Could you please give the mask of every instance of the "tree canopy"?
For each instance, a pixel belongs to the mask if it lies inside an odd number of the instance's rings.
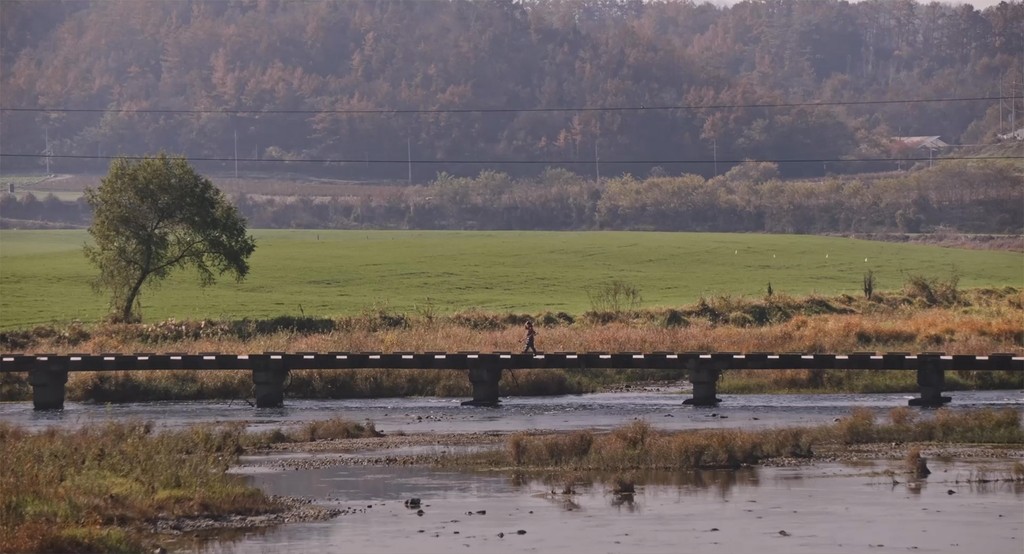
[[[580,173],[593,172],[597,150],[603,175],[647,175],[653,165],[662,165],[669,174],[694,173],[714,177],[713,160],[888,157],[886,141],[892,136],[939,135],[950,144],[983,142],[1010,130],[1010,115],[1024,113],[1022,100],[808,106],[765,108],[754,105],[1008,96],[1024,82],[1024,2],[1013,0],[980,11],[967,4],[918,3],[912,0],[820,1],[786,0],[742,1],[727,7],[689,1],[593,0],[367,1],[335,2],[113,0],[74,2],[0,2],[0,81],[5,107],[119,109],[106,112],[4,112],[0,136],[6,152],[89,156],[140,155],[165,149],[186,154],[206,172],[231,166],[200,162],[197,158],[233,158],[236,134],[239,158],[288,161],[244,164],[243,168],[327,173],[344,178],[405,179],[408,140],[414,159],[487,161],[500,163],[414,166],[414,181],[425,182],[441,171],[463,177],[490,168],[517,177],[534,176],[552,164]],[[683,110],[425,113],[338,113],[350,110],[392,110],[597,108],[640,106],[693,106]],[[779,165],[783,177],[835,173],[834,164],[796,163]],[[101,166],[102,161],[53,158],[58,172]],[[680,160],[707,160],[707,164],[613,164],[604,160]],[[7,158],[6,167],[39,163],[35,159]],[[210,110],[203,113],[142,113],[146,110]],[[859,170],[869,164],[848,164],[843,171]],[[358,160],[331,164],[301,160]],[[366,163],[362,160],[397,160],[401,163]]]
[[[234,205],[208,179],[197,173],[184,157],[172,157],[162,154],[137,160],[118,158],[111,163],[108,176],[102,179],[100,188],[86,190],[85,199],[93,211],[93,220],[89,230],[96,244],[83,247],[86,257],[99,268],[100,274],[94,284],[98,290],[109,290],[115,319],[126,321],[138,320],[140,316],[138,302],[143,284],[156,285],[177,269],[194,268],[203,286],[215,283],[216,274],[230,273],[238,280],[244,279],[249,270],[248,259],[255,249],[255,240],[247,234],[245,222]]]

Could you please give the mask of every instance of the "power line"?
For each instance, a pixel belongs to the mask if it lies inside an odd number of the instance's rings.
[[[448,108],[426,109],[354,109],[280,110],[196,109],[141,109],[119,108],[38,108],[0,107],[0,111],[42,113],[54,112],[69,113],[127,113],[150,114],[231,114],[235,115],[288,114],[314,115],[319,114],[339,114],[359,115],[373,114],[382,115],[405,114],[497,113],[608,112],[639,111],[776,108],[815,107],[953,102],[998,101],[1012,99],[1013,96],[989,96],[983,97],[847,101],[775,103],[761,104],[664,105],[660,106],[580,107],[528,108]]]
[[[275,163],[336,163],[419,164],[440,164],[463,165],[475,164],[492,165],[504,164],[527,165],[544,165],[594,164],[595,159],[583,160],[431,160],[344,158],[306,159],[287,160],[281,159],[238,158],[238,162]],[[853,159],[831,158],[753,159],[718,160],[719,163],[733,164],[750,163],[781,163],[898,162],[968,160],[1013,160],[1024,159],[1024,156],[955,156],[942,158],[869,158]],[[142,159],[144,156],[110,156],[10,153],[0,153],[0,157],[23,158],[56,158],[86,160]],[[713,160],[600,160],[607,164],[675,165],[684,164],[711,164]],[[236,158],[190,157],[189,162],[233,162]]]

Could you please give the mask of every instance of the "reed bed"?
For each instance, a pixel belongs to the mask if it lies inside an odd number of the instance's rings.
[[[246,485],[243,478],[225,473],[243,450],[246,435],[239,426],[218,428],[199,426],[180,431],[154,432],[152,424],[136,422],[96,424],[74,429],[50,429],[35,434],[0,421],[0,450],[4,457],[0,469],[0,552],[139,552],[152,549],[138,526],[151,520],[235,514],[248,515],[279,511],[283,508],[259,490]]]
[[[815,446],[901,442],[980,443],[1018,445],[1024,442],[1020,411],[1010,408],[999,410],[986,409],[956,412],[940,408],[931,419],[918,419],[915,412],[903,407],[890,411],[888,422],[877,422],[873,411],[857,407],[850,415],[831,425],[815,427],[769,429],[750,431],[740,429],[669,432],[658,430],[644,420],[635,421],[602,435],[588,431],[549,435],[513,434],[507,439],[503,449],[457,456],[441,461],[448,466],[520,469],[550,469],[580,471],[602,470],[615,471],[737,468],[773,458],[812,458]]]

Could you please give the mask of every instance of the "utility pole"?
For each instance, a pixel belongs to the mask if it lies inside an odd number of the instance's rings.
[[[1016,92],[1016,88],[1012,86],[1010,95],[1014,97],[1011,103],[1011,133],[1016,131],[1015,115],[1016,97],[1015,99]],[[1022,88],[1022,93],[1024,93],[1024,88]]]
[[[408,173],[408,183],[411,187],[412,183],[412,173],[411,150],[411,136],[407,139]]]
[[[234,178],[238,180],[238,168],[237,147],[237,130],[234,130]]]
[[[716,140],[717,139],[713,138],[713,145],[714,167],[714,172],[716,177],[718,176],[717,161],[717,149]]]
[[[598,144],[595,139],[595,164],[596,180],[598,185],[600,185],[599,157],[598,150]]]
[[[46,175],[49,176],[50,174],[50,149],[48,139],[48,128],[44,129],[45,150],[46,158],[45,156],[46,166]]]

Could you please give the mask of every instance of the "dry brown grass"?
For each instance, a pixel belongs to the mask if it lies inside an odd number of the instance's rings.
[[[566,434],[542,435],[514,434],[507,439],[505,449],[451,457],[441,463],[453,466],[482,466],[497,468],[633,471],[647,469],[735,468],[779,457],[812,457],[814,445],[840,445],[894,442],[938,442],[1019,444],[1024,441],[1020,411],[1008,408],[1003,410],[986,409],[956,412],[941,408],[932,419],[916,421],[901,408],[891,412],[889,423],[877,423],[872,410],[858,408],[835,424],[817,427],[769,429],[753,431],[739,429],[669,432],[657,430],[645,421],[638,420],[604,434],[582,431]],[[914,461],[921,457],[919,448]]]
[[[35,434],[0,422],[0,450],[4,457],[0,469],[0,552],[139,552],[144,549],[143,536],[138,527],[141,523],[161,518],[255,514],[282,509],[261,491],[248,486],[241,477],[225,474],[242,450],[243,434],[239,426],[217,429],[203,426],[181,431],[153,433],[151,424],[129,422],[85,426],[79,429],[50,429]]]
[[[933,442],[1018,444],[1024,442],[1024,431],[1021,427],[1021,411],[1011,408],[998,410],[983,409],[954,412],[948,409],[939,409],[931,419],[919,419],[908,414],[909,409],[901,407],[890,410],[889,423],[877,423],[874,412],[866,408],[855,408],[850,416],[843,418],[833,426],[820,428],[819,437],[843,444],[861,444],[883,442]]]
[[[915,372],[902,370],[840,370],[799,369],[795,370],[730,370],[723,373],[717,392],[725,394],[767,394],[790,393],[850,393],[865,394],[901,392],[912,393],[919,391]],[[948,391],[1018,389],[1024,387],[1024,373],[1009,371],[947,371],[944,389]]]
[[[645,421],[638,420],[605,434],[582,431],[566,434],[536,436],[516,434],[509,437],[504,450],[471,455],[453,459],[456,465],[464,463],[487,465],[495,467],[551,468],[618,470],[700,468],[733,468],[755,463],[763,459],[782,456],[809,456],[814,431],[806,429],[779,429],[759,431],[727,430],[669,433],[657,430]]]
[[[522,345],[521,321],[532,316],[543,329],[537,345],[543,351],[710,351],[840,353],[860,351],[943,351],[950,354],[1024,353],[1024,293],[1009,289],[987,289],[957,293],[960,304],[944,307],[920,307],[908,296],[877,295],[871,302],[850,297],[793,299],[779,295],[769,302],[719,296],[683,309],[659,309],[573,317],[566,314],[495,314],[468,312],[448,316],[371,313],[343,320],[286,318],[255,322],[171,322],[137,326],[115,325],[91,328],[77,325],[0,333],[0,347],[4,352],[27,351],[55,353],[88,352],[215,352],[248,353],[268,351],[517,351]],[[244,398],[251,396],[252,382],[246,372],[213,372],[75,373],[69,378],[68,393],[72,400],[113,401],[167,399]],[[471,390],[463,372],[407,370],[294,371],[287,392],[290,396],[333,398],[423,395],[468,396]],[[722,393],[794,392],[811,390],[831,392],[909,392],[918,390],[913,372],[892,372],[789,370],[728,371],[719,386]],[[682,378],[682,372],[631,370],[603,371],[522,370],[503,380],[503,394],[526,395],[592,392],[608,385],[646,380],[672,380]],[[948,389],[1024,387],[1024,375],[995,372],[965,372],[947,374]],[[15,400],[31,397],[23,376],[0,376],[0,397]],[[729,313],[748,314],[755,326],[731,326]]]
[[[965,309],[888,310],[867,314],[800,316],[778,324],[749,328],[737,327],[696,319],[687,326],[666,328],[650,322],[564,325],[545,328],[537,343],[544,351],[735,351],[820,352],[843,353],[868,350],[944,351],[950,354],[973,354],[995,352],[1024,352],[1024,311],[1010,307],[980,311]],[[236,337],[188,338],[155,342],[100,330],[80,339],[70,339],[63,333],[4,342],[3,352],[27,351],[59,353],[84,352],[124,352],[147,351],[183,352],[342,351],[477,351],[516,350],[521,347],[522,331],[517,327],[481,330],[448,323],[372,331],[355,329],[315,333],[278,332],[241,339]]]

